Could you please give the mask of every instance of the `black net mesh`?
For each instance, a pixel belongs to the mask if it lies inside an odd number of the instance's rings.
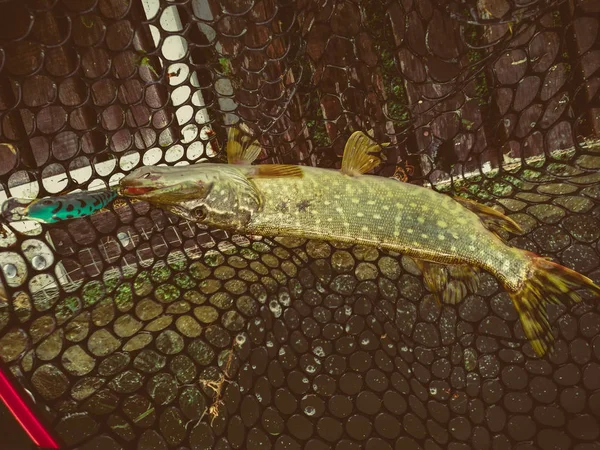
[[[0,264],[6,299],[0,303],[0,356],[47,410],[54,427],[70,448],[95,449],[239,448],[434,449],[600,449],[600,305],[590,300],[570,309],[549,308],[557,344],[553,356],[537,359],[525,338],[511,301],[492,276],[485,275],[479,290],[457,306],[437,306],[425,288],[419,270],[411,259],[369,248],[310,241],[237,236],[191,224],[147,204],[120,200],[91,218],[44,226],[21,223],[2,225]],[[600,282],[600,100],[600,3],[594,0],[447,0],[348,1],[156,0],[33,0],[0,2],[0,197],[39,197],[64,191],[110,186],[139,165],[182,164],[221,158],[227,126],[243,121],[259,135],[264,150],[260,161],[339,167],[343,145],[353,130],[371,130],[378,141],[392,143],[377,174],[472,197],[500,208],[527,231],[509,243],[545,255]]]

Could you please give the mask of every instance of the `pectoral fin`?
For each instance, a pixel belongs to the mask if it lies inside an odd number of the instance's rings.
[[[380,154],[382,147],[390,144],[379,145],[365,133],[360,131],[355,131],[350,137],[346,143],[342,160],[341,169],[343,173],[351,176],[355,176],[363,174],[375,168],[381,163],[383,155]]]
[[[226,149],[228,162],[230,164],[250,164],[258,158],[262,149],[258,141],[249,134],[243,132],[237,127],[231,126],[228,131],[228,137]]]
[[[522,234],[522,229],[515,221],[490,207],[481,204],[474,201],[459,197],[452,197],[459,203],[479,216],[483,224],[488,228],[498,228],[513,233],[518,234]]]
[[[255,178],[267,178],[290,177],[302,177],[303,173],[300,166],[288,165],[268,164],[253,166],[256,170],[248,175],[248,178],[252,179]]]

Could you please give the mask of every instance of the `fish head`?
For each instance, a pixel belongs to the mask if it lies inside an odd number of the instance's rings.
[[[252,216],[260,207],[260,199],[256,190],[245,175],[245,168],[223,164],[202,163],[188,166],[164,167],[141,167],[120,180],[120,194],[127,197],[139,199],[171,212],[187,220],[219,228],[238,230],[248,223]]]

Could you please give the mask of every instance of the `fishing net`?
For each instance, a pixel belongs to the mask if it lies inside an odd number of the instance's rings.
[[[0,304],[0,356],[47,414],[68,448],[95,449],[239,448],[434,449],[600,449],[600,305],[590,299],[570,309],[554,306],[548,309],[556,338],[555,353],[539,360],[530,348],[509,298],[493,277],[484,274],[478,291],[456,306],[438,306],[426,289],[417,266],[410,258],[370,248],[300,240],[238,236],[192,224],[142,202],[117,201],[97,215],[53,225],[18,223],[2,225],[0,264],[5,299]],[[377,174],[476,199],[505,212],[525,229],[524,236],[506,236],[511,244],[548,256],[600,283],[600,144],[600,73],[599,2],[592,0],[450,0],[332,1],[172,0],[34,0],[0,2],[0,181],[3,197],[35,198],[71,190],[107,187],[140,165],[178,165],[221,159],[227,128],[242,121],[258,136],[264,150],[259,161],[339,168],[344,143],[354,130],[370,131],[378,142],[390,144]]]

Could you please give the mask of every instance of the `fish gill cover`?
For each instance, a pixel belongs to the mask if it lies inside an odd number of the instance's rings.
[[[425,287],[418,266],[408,258],[370,248],[311,241],[238,236],[192,224],[142,202],[118,200],[95,215],[51,225],[30,222],[2,224],[1,245],[0,357],[52,418],[53,427],[69,448],[93,449],[242,448],[452,448],[517,448],[596,449],[600,431],[600,305],[591,299],[569,309],[553,306],[548,309],[556,340],[554,354],[539,360],[529,345],[508,296],[491,276],[484,275],[477,291],[457,305],[438,306]],[[599,6],[595,0],[553,1],[280,1],[37,0],[0,2],[0,198],[41,198],[78,189],[105,189],[140,165],[189,164],[204,160],[225,161],[221,151],[229,126],[242,122],[261,138],[261,162],[339,167],[344,144],[354,130],[370,130],[378,142],[391,142],[376,173],[477,200],[504,212],[525,230],[524,236],[506,236],[511,244],[552,258],[600,283]]]

